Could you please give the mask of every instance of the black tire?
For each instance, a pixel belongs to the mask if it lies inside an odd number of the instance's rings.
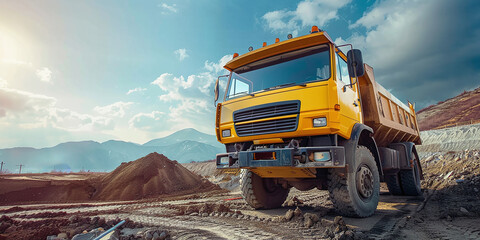
[[[400,173],[400,180],[404,195],[411,196],[418,196],[422,194],[420,179],[420,173],[418,164],[417,159],[414,159],[413,163],[413,168],[410,170],[402,170]]]
[[[365,146],[358,146],[355,152],[355,161],[353,164],[354,171],[345,174],[344,169],[338,170],[332,168],[329,172],[329,178],[328,187],[331,199],[337,212],[344,216],[361,217],[367,217],[373,215],[378,205],[380,188],[380,182],[378,169],[374,158],[371,152]],[[368,175],[368,178],[362,178],[366,175]]]
[[[397,173],[393,175],[385,175],[384,178],[390,193],[393,195],[404,195],[404,194],[402,190],[398,173]]]
[[[268,178],[262,178],[254,173],[245,169],[241,170],[240,180],[242,195],[246,202],[252,207],[256,209],[270,209],[279,207],[283,204],[287,197],[290,189],[284,189],[281,185],[275,184],[274,179]]]

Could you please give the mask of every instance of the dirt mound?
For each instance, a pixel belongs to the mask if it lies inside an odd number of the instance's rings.
[[[417,112],[417,120],[421,131],[433,129],[437,129],[451,126],[471,124],[480,122],[480,87],[472,91],[466,91],[459,95],[450,99],[438,103],[434,105],[432,105]]]
[[[210,160],[212,161],[197,162],[181,164],[186,168],[191,171],[206,178],[211,182],[219,186],[224,189],[235,192],[240,190],[239,177],[239,170],[217,169],[215,160]]]
[[[169,194],[183,194],[189,192],[209,191],[218,187],[197,175],[191,172],[175,161],[172,161],[163,155],[155,152],[144,157],[128,163],[123,163],[112,172],[106,175],[102,180],[102,185],[99,192],[92,197],[97,200],[133,200],[152,197]]]
[[[216,160],[209,160],[211,161],[195,162],[182,164],[182,166],[183,166],[189,170],[197,174],[209,178],[207,177],[215,176],[219,175],[219,171],[216,168]]]

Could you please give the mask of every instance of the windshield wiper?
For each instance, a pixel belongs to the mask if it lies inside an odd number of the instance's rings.
[[[293,83],[288,83],[275,86],[264,89],[265,90],[269,90],[281,88],[293,86],[300,86],[304,87],[307,85],[304,83],[291,82]]]

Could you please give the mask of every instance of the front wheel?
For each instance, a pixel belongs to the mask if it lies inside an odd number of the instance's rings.
[[[275,179],[269,178],[262,178],[254,173],[246,169],[241,169],[241,177],[240,179],[242,194],[243,197],[250,206],[256,209],[268,209],[277,208],[281,206],[284,202],[288,196],[289,190],[284,188],[279,184],[275,183]]]
[[[374,158],[369,149],[363,146],[358,146],[355,152],[354,164],[353,171],[342,175],[344,169],[340,170],[332,169],[329,172],[329,178],[328,187],[331,199],[337,211],[344,216],[363,217],[367,217],[373,215],[378,205],[380,188],[379,172]]]

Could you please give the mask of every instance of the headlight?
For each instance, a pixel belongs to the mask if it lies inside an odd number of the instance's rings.
[[[313,119],[313,126],[316,127],[323,127],[327,125],[327,121],[326,117],[320,117],[322,118],[317,118]]]
[[[228,165],[229,163],[229,157],[227,156],[222,157],[220,159],[220,163],[218,164],[224,165]]]
[[[231,136],[231,132],[230,129],[226,129],[228,130],[222,130],[222,137],[230,137]]]
[[[330,152],[314,152],[310,154],[309,159],[312,161],[327,161],[331,160]]]

